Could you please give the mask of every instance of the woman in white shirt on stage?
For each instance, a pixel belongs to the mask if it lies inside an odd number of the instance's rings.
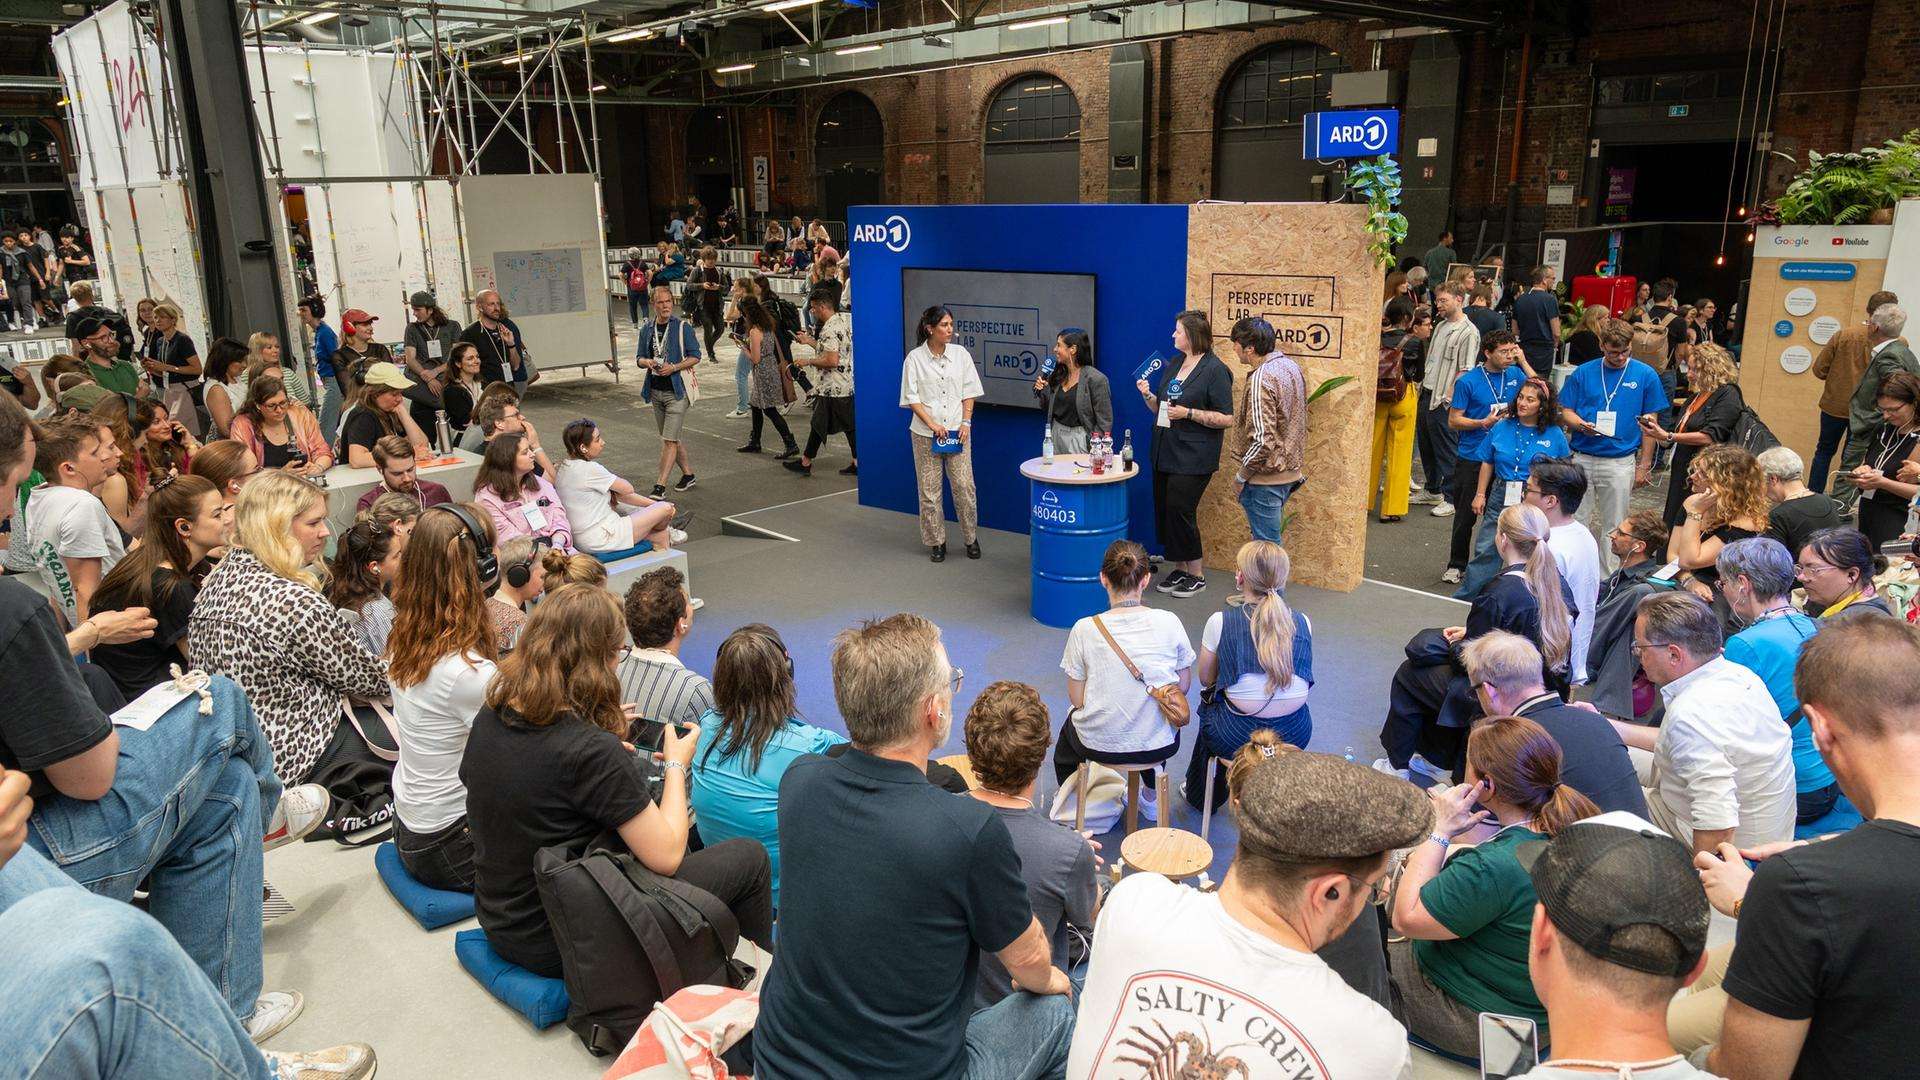
[[[971,427],[975,400],[985,394],[970,352],[953,342],[955,331],[953,314],[946,308],[937,304],[924,312],[916,325],[917,346],[905,357],[899,405],[913,413],[910,425],[917,481],[922,539],[935,563],[946,560],[946,534],[941,485],[943,475],[955,506],[968,559],[981,558],[977,535],[977,497],[971,463]]]

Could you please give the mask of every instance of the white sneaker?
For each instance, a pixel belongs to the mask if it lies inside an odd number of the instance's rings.
[[[1396,769],[1391,764],[1390,759],[1382,757],[1375,760],[1371,766],[1372,770],[1388,775],[1395,776],[1403,780],[1410,780],[1409,769]]]
[[[677,546],[686,543],[689,535],[683,530],[675,528],[669,528],[669,542]]]
[[[725,414],[724,418],[731,419],[738,419],[748,417],[751,413],[745,410],[735,409]]]
[[[1451,783],[1452,770],[1442,768],[1432,763],[1416,752],[1410,759],[1408,768],[1410,772],[1416,771],[1436,780]]]
[[[1445,518],[1453,516],[1455,512],[1455,508],[1449,503],[1442,501],[1432,507],[1430,511],[1431,516],[1439,518]]]
[[[297,1019],[304,1007],[304,998],[296,991],[272,991],[262,993],[258,999],[253,1015],[244,1022],[250,1038],[257,1045],[280,1033]]]
[[[350,1043],[310,1052],[266,1054],[267,1060],[276,1080],[366,1080],[375,1074],[376,1060],[373,1049],[366,1044]]]
[[[331,797],[327,789],[320,784],[307,784],[285,789],[276,807],[264,839],[264,848],[269,851],[303,838],[314,830],[324,819],[330,807]]]
[[[1463,578],[1463,573],[1461,569],[1453,567],[1449,567],[1442,574],[1440,580],[1446,584],[1459,584]]]
[[[1437,494],[1416,489],[1409,497],[1410,504],[1419,505],[1435,505],[1444,502],[1443,497]]]

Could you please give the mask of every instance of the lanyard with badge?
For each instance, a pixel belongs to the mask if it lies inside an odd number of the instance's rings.
[[[1603,360],[1599,376],[1603,398],[1603,408],[1595,414],[1594,426],[1599,435],[1608,438],[1615,437],[1617,426],[1617,412],[1613,410],[1613,402],[1624,383],[1628,371],[1623,366],[1611,392],[1607,390],[1605,377],[1607,369]]]
[[[665,324],[653,324],[651,358],[657,365],[668,366],[667,348],[670,340],[668,334],[672,324],[672,319]]]

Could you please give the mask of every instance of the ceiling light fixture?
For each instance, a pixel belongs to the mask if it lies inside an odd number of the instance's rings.
[[[338,18],[340,13],[336,11],[319,11],[303,17],[299,20],[300,24],[308,26],[314,26]]]
[[[879,51],[884,47],[880,44],[869,44],[865,45],[853,46],[835,50],[835,55],[845,56]]]
[[[730,74],[750,70],[756,66],[756,63],[749,62],[735,65],[726,66],[715,69],[715,74]]]
[[[590,87],[590,92],[597,93],[605,92],[608,90],[608,86],[604,84],[597,84]]]
[[[1005,29],[1015,31],[1065,24],[1069,21],[1068,16],[1057,16],[1019,22],[1008,25]]]
[[[651,37],[653,33],[651,29],[640,29],[628,30],[606,36],[603,40],[609,43],[618,43]]]

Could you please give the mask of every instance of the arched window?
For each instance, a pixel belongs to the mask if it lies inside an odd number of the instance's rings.
[[[1332,75],[1348,69],[1339,54],[1311,42],[1283,41],[1266,46],[1243,59],[1224,81],[1217,117],[1214,193],[1217,198],[1253,201],[1282,201],[1326,197],[1325,183],[1332,170],[1303,157],[1301,122],[1306,113],[1330,108]]]
[[[995,96],[985,116],[986,201],[1001,203],[1079,202],[1081,112],[1072,90],[1055,77],[1032,73],[1010,81]]]
[[[815,130],[815,155],[818,213],[822,218],[844,223],[849,206],[881,203],[884,168],[884,123],[877,107],[863,94],[849,90],[834,97],[820,110]],[[841,235],[837,226],[833,235]]]

